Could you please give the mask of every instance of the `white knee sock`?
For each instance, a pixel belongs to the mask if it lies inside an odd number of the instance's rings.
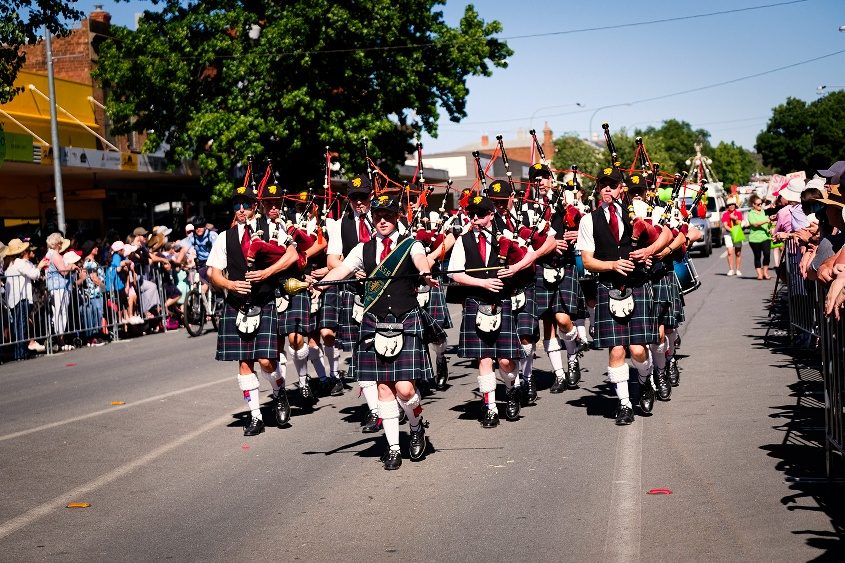
[[[571,356],[575,354],[577,350],[577,344],[576,340],[578,337],[578,330],[577,326],[573,326],[573,328],[567,333],[562,336],[562,339],[566,348],[568,356]]]
[[[389,401],[378,401],[378,409],[382,422],[383,427],[390,450],[399,450],[399,406],[394,399]]]
[[[578,319],[574,322],[577,333],[578,338],[582,341],[586,342],[588,339],[588,335],[586,325],[586,319]],[[592,316],[590,318],[592,321]]]
[[[447,348],[447,340],[442,341],[444,342],[432,344],[432,347],[435,353],[436,360],[440,360],[444,356]]]
[[[495,401],[496,378],[493,372],[481,375],[480,374],[477,378],[480,393],[487,408],[493,410],[498,410]]]
[[[614,384],[617,396],[622,406],[631,407],[631,402],[629,396],[628,383],[629,373],[629,369],[627,364],[617,367],[607,367],[609,381]]]
[[[653,364],[650,350],[648,350],[648,356],[644,362],[640,362],[634,359],[633,357],[631,358],[633,366],[637,369],[638,373],[639,380],[641,384],[646,382],[651,375]]]
[[[338,379],[337,368],[337,364],[338,356],[334,345],[330,346],[323,344],[323,351],[328,367],[328,373],[330,378],[334,379]]]
[[[264,377],[268,380],[271,385],[274,394],[276,394],[280,387],[279,379],[277,377],[277,369],[270,372],[264,371],[263,367],[260,367],[261,372]]]
[[[506,372],[499,368],[499,372],[505,385],[506,389],[511,389],[514,385],[517,376],[517,372]]]
[[[254,418],[262,419],[260,408],[259,388],[260,384],[258,379],[255,373],[251,373],[244,375],[238,375],[238,384],[243,393],[244,400],[246,401],[251,412],[251,416]]]
[[[554,372],[555,376],[561,376],[564,372],[562,352],[559,339],[555,338],[554,339],[544,340],[543,342],[545,350],[548,356]]]
[[[654,364],[659,370],[664,370],[666,363],[666,357],[667,339],[665,338],[658,344],[650,344],[649,347],[651,352],[651,356]]]
[[[379,401],[378,398],[378,391],[376,382],[370,381],[358,382],[370,411],[373,412],[378,412]]]
[[[297,373],[300,385],[304,385],[307,377],[307,362],[309,353],[309,349],[307,345],[304,345],[297,350],[293,350],[293,361],[295,369]]]
[[[413,396],[406,401],[397,396],[398,402],[399,404],[405,412],[407,416],[411,430],[418,430],[421,421],[422,409],[420,402],[420,398],[419,394],[415,392]]]
[[[521,344],[522,349],[526,358],[519,360],[519,372],[525,380],[530,379],[532,375],[534,355],[536,347],[534,343],[530,343],[526,344]]]
[[[286,383],[287,361],[286,353],[282,352],[279,356],[279,359],[276,370],[277,376],[277,384],[282,388]]]
[[[307,346],[308,358],[314,369],[320,381],[325,381],[327,377],[325,368],[323,364],[323,351],[318,347],[311,348],[313,347]]]

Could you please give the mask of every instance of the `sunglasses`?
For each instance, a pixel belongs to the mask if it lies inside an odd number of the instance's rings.
[[[481,210],[477,211],[469,212],[468,214],[470,218],[484,218],[490,215],[491,213],[486,211],[482,211]]]
[[[353,194],[347,197],[352,201],[362,201],[369,200],[370,196],[368,194],[364,194],[356,193],[358,194]]]
[[[251,209],[253,206],[253,204],[248,202],[237,202],[233,203],[233,209],[234,211],[238,211],[242,209]]]

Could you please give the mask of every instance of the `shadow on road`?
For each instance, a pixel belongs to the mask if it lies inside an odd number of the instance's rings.
[[[771,406],[772,413],[768,416],[775,422],[773,428],[783,433],[783,440],[778,443],[767,444],[759,447],[776,461],[776,469],[784,474],[784,478],[793,494],[783,497],[780,502],[788,511],[821,511],[828,517],[834,530],[793,530],[793,534],[805,537],[806,544],[822,552],[812,561],[841,561],[845,555],[845,508],[842,502],[845,489],[842,485],[842,467],[833,472],[829,480],[826,472],[824,384],[820,367],[820,353],[811,339],[799,337],[790,342],[788,311],[778,302],[772,307],[771,300],[767,300],[770,315],[756,319],[757,334],[747,335],[755,348],[768,348],[776,360],[769,367],[776,369],[785,369],[795,372],[796,380],[788,386],[793,403]],[[803,345],[795,346],[796,341]]]

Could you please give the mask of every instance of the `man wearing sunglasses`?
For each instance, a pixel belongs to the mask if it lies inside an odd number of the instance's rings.
[[[360,243],[365,243],[372,239],[374,229],[373,220],[370,209],[373,192],[372,183],[367,175],[357,175],[350,180],[347,188],[348,210],[339,220],[334,222],[328,236],[327,263],[330,272],[341,265],[345,257]],[[324,293],[324,327],[320,330],[325,345],[324,350],[331,369],[332,362],[338,363],[339,355],[335,338],[337,338],[345,351],[351,352],[353,343],[357,340],[360,325],[352,316],[356,295],[360,303],[363,289],[359,284],[350,284],[339,289],[334,287],[328,288]],[[359,385],[366,401],[369,413],[362,427],[363,433],[374,433],[380,430],[380,424],[378,413],[378,391],[374,381],[363,381],[359,380]]]
[[[207,262],[209,279],[214,286],[227,292],[218,332],[216,359],[220,361],[238,361],[237,382],[250,411],[249,421],[244,430],[244,436],[253,436],[262,433],[265,425],[260,411],[259,382],[255,369],[256,360],[264,376],[274,388],[274,403],[278,424],[282,425],[289,409],[284,392],[284,384],[279,385],[276,373],[278,352],[277,317],[274,300],[278,273],[296,264],[298,256],[294,247],[288,247],[284,255],[268,268],[256,270],[248,270],[247,255],[253,233],[262,229],[262,238],[269,241],[269,231],[265,222],[259,226],[255,216],[257,195],[251,187],[237,186],[233,195],[232,206],[235,216],[235,224],[218,237],[212,246]],[[247,336],[238,331],[236,320],[239,310],[247,303],[261,308],[260,322],[256,333]]]
[[[327,274],[323,281],[342,280],[354,274],[358,277],[377,277],[386,280],[376,284],[368,283],[364,298],[365,311],[353,349],[353,369],[359,381],[372,383],[377,387],[378,409],[389,447],[382,458],[385,470],[395,470],[401,466],[402,458],[399,446],[399,406],[406,413],[410,427],[410,456],[413,461],[421,460],[425,455],[427,443],[416,380],[431,380],[434,376],[428,352],[428,343],[445,340],[445,333],[425,310],[419,307],[416,290],[420,277],[430,288],[438,287],[438,283],[432,279],[429,260],[421,243],[398,232],[400,207],[398,198],[381,194],[374,203],[372,213],[375,229],[367,242],[357,244],[341,263]],[[317,285],[313,288],[320,292],[324,286]]]
[[[625,361],[627,348],[639,375],[641,395],[647,395],[653,400],[653,390],[649,384],[652,367],[648,345],[658,341],[657,319],[654,314],[651,284],[646,278],[636,282],[628,277],[634,272],[636,259],[648,263],[647,249],[633,250],[631,223],[620,202],[624,178],[622,172],[614,166],[608,166],[598,173],[596,188],[599,198],[599,208],[581,219],[576,249],[580,250],[585,268],[598,274],[594,348],[608,348],[608,379],[615,387],[619,403],[616,418],[616,425],[630,425],[634,419],[628,388],[629,368]],[[611,292],[616,291],[620,297],[627,294],[629,289],[631,299],[613,313],[611,307]]]

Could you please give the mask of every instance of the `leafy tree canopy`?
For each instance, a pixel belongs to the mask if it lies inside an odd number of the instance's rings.
[[[762,155],[763,163],[773,167],[777,172],[786,173],[793,171],[804,170],[811,176],[814,170],[826,168],[833,162],[842,159],[845,154],[845,129],[842,124],[845,123],[845,91],[836,91],[808,104],[800,99],[788,98],[785,103],[775,107],[765,129],[757,136],[756,149]]]
[[[665,151],[662,160],[653,158],[661,163],[662,169],[673,172],[680,172],[689,168],[685,161],[695,155],[695,143],[702,144],[702,154],[712,155],[712,148],[709,142],[710,133],[703,129],[695,129],[687,122],[674,119],[668,119],[658,128],[651,126],[643,130],[635,129],[635,136],[642,136],[650,153],[652,144],[660,143]]]
[[[737,145],[733,142],[729,143],[721,142],[714,148],[712,159],[713,161],[712,168],[715,175],[725,186],[733,184],[740,185],[744,185],[749,183],[752,173],[757,169],[757,165],[751,153],[742,147]]]
[[[271,157],[288,185],[295,187],[322,179],[325,145],[340,153],[341,164],[349,174],[364,170],[361,137],[369,137],[372,157],[389,165],[400,164],[423,131],[436,135],[440,107],[456,122],[466,116],[467,76],[490,76],[494,67],[504,67],[513,50],[493,36],[503,29],[498,21],[485,22],[470,4],[456,28],[447,26],[438,8],[445,0],[360,0],[352,3],[327,0],[295,0],[281,3],[270,0],[163,0],[161,12],[145,12],[136,32],[113,27],[113,39],[102,44],[96,77],[108,91],[107,104],[117,135],[132,130],[150,132],[145,150],[165,145],[171,163],[195,158],[217,202],[231,193],[233,168],[249,154]]]
[[[74,8],[75,0],[3,0],[0,4],[0,103],[7,103],[21,90],[12,86],[25,61],[25,53],[20,49],[23,45],[35,43],[46,25],[50,32],[56,35],[65,35],[68,31],[67,23],[78,20],[84,15]]]

